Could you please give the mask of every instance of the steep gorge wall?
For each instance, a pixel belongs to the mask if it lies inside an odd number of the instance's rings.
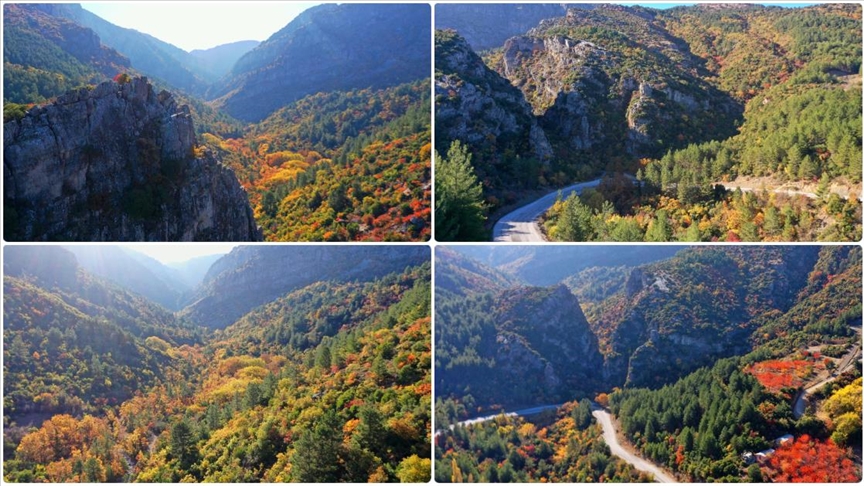
[[[208,152],[197,152],[193,123],[187,106],[179,106],[169,92],[163,91],[157,94],[145,78],[135,78],[126,83],[105,82],[93,88],[82,88],[58,97],[54,103],[32,109],[22,118],[4,124],[4,235],[8,240],[117,241],[253,241],[261,238],[245,193],[231,170],[222,165]]]

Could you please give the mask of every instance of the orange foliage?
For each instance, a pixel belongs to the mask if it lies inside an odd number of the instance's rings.
[[[755,364],[747,370],[752,375],[766,388],[770,391],[776,392],[786,387],[798,387],[802,386],[807,377],[811,375],[815,367],[823,367],[823,364],[804,360],[771,360]]]
[[[823,442],[812,439],[806,434],[801,436],[792,444],[779,448],[763,468],[763,474],[774,482],[801,482],[814,483],[859,482],[861,477],[855,464],[849,457],[848,453],[829,440]]]

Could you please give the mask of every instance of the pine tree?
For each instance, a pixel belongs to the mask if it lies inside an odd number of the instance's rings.
[[[467,148],[457,140],[451,145],[446,158],[435,153],[435,231],[436,239],[444,241],[479,241],[486,239],[486,233],[483,227],[485,216],[482,190],[470,162],[471,158]]]
[[[291,473],[294,481],[307,483],[314,482],[339,482],[341,478],[340,457],[342,446],[342,432],[338,417],[333,410],[327,410],[318,420],[312,430],[305,430],[297,440],[294,454],[291,459],[292,465]]]

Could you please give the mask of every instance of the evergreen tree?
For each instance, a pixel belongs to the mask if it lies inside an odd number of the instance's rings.
[[[190,469],[198,460],[199,453],[196,444],[194,430],[185,418],[173,426],[171,430],[170,452],[171,456],[177,459],[182,470],[188,472]]]
[[[295,452],[291,459],[292,465],[292,477],[294,481],[307,483],[322,482],[339,482],[341,478],[340,455],[342,447],[342,432],[338,417],[333,410],[327,410],[317,421],[313,429],[304,431],[298,439],[295,446]]]
[[[435,158],[435,239],[445,241],[479,241],[486,239],[486,233],[483,227],[485,216],[482,189],[471,165],[471,157],[466,146],[457,140],[451,146],[445,159],[436,153]]]

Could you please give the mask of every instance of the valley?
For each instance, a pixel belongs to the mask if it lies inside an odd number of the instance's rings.
[[[431,476],[431,269],[429,248],[420,246],[237,246],[217,251],[201,246],[199,258],[171,267],[161,261],[173,249],[162,245],[159,260],[121,246],[70,246],[74,253],[60,246],[9,246],[4,247],[4,482],[318,482],[426,482]],[[211,261],[205,272],[194,262]]]
[[[440,247],[436,249],[436,397],[435,476],[441,482],[497,480],[523,482],[576,482],[608,480],[682,482],[783,480],[793,482],[853,480],[861,475],[859,397],[851,397],[860,379],[861,259],[859,247],[641,247],[643,262],[626,264],[589,247]],[[835,465],[815,457],[804,470],[792,471],[784,463],[802,447],[816,447],[835,460]],[[545,267],[559,269],[561,277],[549,287],[538,287],[521,276]],[[787,445],[775,445],[775,438],[792,436]],[[620,256],[638,247],[615,247]],[[808,395],[806,410],[798,397]],[[841,424],[833,418],[848,412]]]
[[[472,192],[442,179],[437,196],[442,221],[460,220],[459,232],[440,227],[441,241],[497,240],[510,219],[488,220],[489,216],[531,195],[601,179],[597,186],[549,206],[541,215],[539,231],[552,241],[687,242],[728,241],[859,241],[861,233],[861,81],[861,12],[858,6],[824,4],[812,6],[729,5],[655,6],[514,4],[480,6],[438,5],[435,36],[436,150],[442,165],[466,161],[468,166],[455,173]],[[538,228],[519,226],[517,238],[537,237]],[[764,192],[746,184],[748,179],[773,181]]]
[[[421,4],[383,5],[324,4],[306,9],[267,38],[187,51],[137,30],[114,25],[77,4],[12,4],[4,6],[4,237],[11,241],[420,241],[431,238],[431,137],[429,68],[430,6]]]

